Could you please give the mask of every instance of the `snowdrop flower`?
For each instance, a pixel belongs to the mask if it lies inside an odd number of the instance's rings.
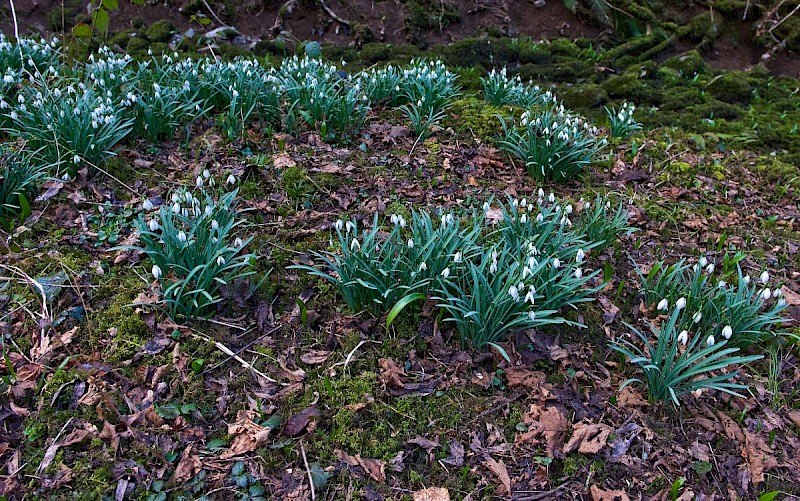
[[[242,239],[239,237],[237,237],[234,241],[234,246],[238,248],[238,247],[242,247],[243,243]]]
[[[693,317],[693,319],[694,323],[698,323],[701,321],[702,317],[702,313],[701,311],[697,311]]]
[[[772,297],[777,298],[783,297],[782,296],[783,294],[782,289],[778,288],[776,288],[772,293]]]
[[[177,203],[178,202],[180,201],[180,197],[178,193],[173,193],[171,198],[173,202]]]
[[[407,247],[410,249],[412,249],[414,246],[414,240],[410,238],[407,243]]]
[[[204,214],[207,216],[209,216],[212,214],[213,210],[213,209],[210,205],[206,205],[204,210]]]
[[[551,192],[548,197],[548,201],[551,203],[554,203],[555,201],[555,197],[554,193]]]
[[[224,266],[225,262],[225,260],[223,256],[218,256],[216,262],[218,266]]]
[[[682,310],[686,305],[686,300],[684,297],[680,297],[676,303],[676,307],[678,310]]]
[[[520,218],[520,223],[524,224],[528,222],[527,214],[522,214]]]
[[[575,271],[574,275],[576,279],[580,279],[582,277],[583,273],[581,268],[577,268]]]
[[[184,231],[180,230],[177,236],[178,240],[182,242],[186,242],[187,238],[187,237]]]
[[[176,201],[172,207],[172,212],[175,213],[180,213],[181,209],[181,207],[179,203],[177,202]]]
[[[544,198],[544,190],[541,188],[539,188],[537,194],[539,199],[540,198]]]
[[[535,301],[535,287],[531,286],[528,292],[525,297],[525,302],[530,302],[531,305],[534,305]]]
[[[66,182],[68,182],[70,180],[70,176],[68,172],[65,172],[62,176],[62,180]]]
[[[531,321],[534,321],[536,319],[536,315],[535,311],[530,311],[529,313],[529,317]]]
[[[715,344],[715,339],[713,335],[708,336],[708,337],[706,342],[707,346],[711,346]]]
[[[461,251],[457,251],[455,255],[454,254],[453,262],[456,263],[461,263],[462,261],[462,255]]]
[[[426,262],[422,262],[419,267],[419,271],[421,272],[423,271],[427,271],[428,268]]]
[[[353,238],[350,245],[350,249],[353,250],[357,247],[360,251],[361,247],[361,246],[357,239],[358,238]]]
[[[202,176],[198,176],[196,179],[196,187],[198,188],[202,188],[203,184],[203,180]]]
[[[159,229],[159,225],[156,219],[151,219],[149,222],[149,227],[150,231],[154,232],[158,230]]]
[[[391,223],[396,225],[399,223],[399,219],[397,214],[392,214],[390,218]]]
[[[447,278],[448,278],[450,274],[450,269],[448,268],[450,267],[446,268],[441,272],[441,276],[446,279]]]
[[[143,203],[143,208],[145,211],[149,211],[153,209],[153,205],[151,201],[148,199],[146,199]]]
[[[706,271],[708,274],[712,274],[714,271],[715,267],[713,263],[711,263],[706,267]]]
[[[703,268],[705,268],[708,264],[707,258],[705,256],[701,256],[698,262],[700,267]]]
[[[212,230],[217,231],[219,231],[219,224],[217,220],[212,220],[211,225]]]
[[[684,330],[682,331],[681,331],[677,339],[681,344],[686,345],[688,341],[688,331]]]
[[[663,299],[658,303],[657,308],[658,311],[663,311],[667,309],[668,307],[668,303],[667,299]]]
[[[203,178],[208,179],[210,178],[210,172],[208,169],[204,169],[202,173]]]
[[[76,154],[73,158],[73,162],[76,164],[79,164],[81,160],[80,156]]]
[[[749,285],[751,279],[749,275],[745,275],[743,278],[745,285]]]
[[[782,307],[786,305],[786,299],[783,297],[782,297],[777,301],[778,306]]]
[[[491,263],[489,271],[491,274],[495,274],[497,272],[498,268],[498,264],[496,260],[495,260]]]
[[[489,212],[490,210],[490,206],[488,202],[484,202],[483,207],[484,212]]]
[[[730,325],[726,325],[722,330],[722,335],[726,340],[731,338],[731,337],[733,333],[732,328]]]
[[[226,182],[228,185],[232,185],[236,183],[236,177],[232,174],[231,174],[227,177]]]
[[[335,223],[334,227],[335,225],[336,230],[340,231],[342,230],[344,226],[344,222],[340,219],[338,219]]]
[[[350,232],[355,230],[355,225],[353,222],[349,221],[347,221],[345,225],[346,229],[346,233],[349,234]]]
[[[557,269],[560,267],[560,261],[558,258],[554,258],[552,263],[554,268]]]
[[[764,271],[760,276],[760,280],[762,284],[766,284],[768,282],[769,278],[769,273],[766,271]]]
[[[718,286],[719,288],[723,288],[727,287],[727,282],[723,281],[725,280],[721,280],[718,282]]]
[[[573,206],[570,204],[569,204],[565,207],[565,211],[568,215],[573,213]]]
[[[765,288],[762,292],[761,294],[761,298],[766,301],[766,300],[770,299],[771,295],[771,292],[769,288]]]
[[[536,218],[536,220],[538,223],[542,223],[544,219],[543,214],[541,213],[539,213]]]
[[[161,268],[157,265],[153,265],[151,272],[155,279],[159,279],[162,274],[162,272]]]
[[[584,249],[578,249],[577,253],[576,254],[576,261],[577,263],[581,263],[584,261],[585,257],[585,252],[582,250]]]
[[[519,302],[520,296],[519,298],[519,293],[518,289],[515,285],[511,285],[508,292],[511,297],[515,302]]]

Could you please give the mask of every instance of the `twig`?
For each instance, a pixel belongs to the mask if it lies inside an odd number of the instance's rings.
[[[355,353],[363,344],[367,343],[367,341],[366,340],[362,340],[349,352],[344,362],[343,363],[344,367],[343,368],[343,372],[346,371],[348,365],[350,361]],[[333,365],[332,367],[342,364],[341,362]]]
[[[798,4],[792,11],[783,18],[781,19],[768,30],[770,34],[778,27],[782,24],[788,19],[800,10],[800,4]]]
[[[346,26],[350,29],[351,23],[344,19],[339,16],[327,6],[324,0],[317,0],[323,10],[333,19],[341,24]]]
[[[221,25],[226,26],[226,23],[223,22],[205,0],[201,1],[211,14]]]
[[[301,452],[302,456],[309,480],[309,484],[311,492],[311,497],[312,501],[315,501],[316,497],[312,474],[311,473],[304,448],[303,442],[301,439],[300,444]]]
[[[218,341],[216,341],[198,331],[193,330],[192,335],[200,339],[213,343],[215,347],[238,362],[242,367],[250,370],[259,376],[273,383],[279,383],[278,381],[270,377],[258,370],[249,363],[240,357],[225,345]]]
[[[260,340],[264,337],[273,333],[277,331],[281,326],[279,325],[267,332],[257,337],[252,341],[248,343],[243,347],[239,349],[235,352],[235,356],[243,352]],[[203,373],[206,373],[211,371],[228,362],[232,357],[229,357],[222,361],[209,368],[204,370]]]

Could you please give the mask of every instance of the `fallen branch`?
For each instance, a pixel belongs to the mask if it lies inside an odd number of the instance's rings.
[[[317,0],[323,10],[333,19],[339,23],[349,28],[351,27],[351,22],[344,19],[339,16],[332,10],[327,6],[324,0]]]

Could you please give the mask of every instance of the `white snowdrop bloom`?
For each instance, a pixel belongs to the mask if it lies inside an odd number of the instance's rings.
[[[162,270],[159,266],[154,264],[152,267],[151,272],[155,279],[159,279],[162,274]]]
[[[355,225],[353,222],[349,221],[345,222],[346,232],[347,233],[349,234],[350,232],[355,230]]]
[[[181,207],[179,203],[177,202],[175,202],[172,207],[172,212],[177,214],[181,212]]]
[[[708,336],[708,337],[706,342],[707,346],[711,346],[715,344],[715,339],[713,335]]]
[[[560,261],[558,258],[554,258],[552,262],[553,268],[558,269],[560,266]]]
[[[529,221],[528,220],[527,214],[522,214],[520,218],[520,223],[525,224]]]
[[[576,279],[578,279],[582,278],[583,274],[583,272],[581,268],[577,268],[575,271],[574,275]]]
[[[397,225],[399,221],[397,214],[392,214],[390,218],[391,223]]]
[[[708,274],[712,274],[714,271],[715,267],[713,263],[711,263],[706,267],[706,271]]]
[[[657,308],[658,311],[664,311],[669,307],[667,298],[663,299],[658,303]]]
[[[158,230],[159,228],[159,224],[156,219],[150,219],[148,226],[149,226],[150,231],[154,232]]]
[[[212,220],[211,225],[212,230],[217,231],[219,231],[219,224],[217,220]]]
[[[508,292],[511,297],[515,302],[519,302],[520,297],[518,288],[514,285],[511,285],[508,291]]]
[[[526,302],[530,302],[531,306],[535,304],[535,287],[531,286],[528,292],[525,297],[524,301]]]
[[[184,231],[180,230],[177,236],[177,237],[180,242],[186,242],[187,238],[187,236]]]
[[[148,199],[146,199],[143,203],[143,208],[145,211],[149,211],[153,209],[153,205],[151,201]]]
[[[357,238],[353,238],[350,245],[350,249],[353,250],[357,247],[359,249],[361,249],[361,246]]]
[[[749,285],[751,279],[749,275],[745,275],[743,278],[745,285]]]
[[[576,254],[576,262],[578,263],[582,263],[585,259],[585,253],[583,249],[578,249],[577,253]]]
[[[219,256],[216,261],[217,265],[220,266],[224,266],[225,262],[225,260],[223,256]]]
[[[786,299],[783,297],[782,297],[777,301],[778,306],[782,307],[786,305]]]
[[[62,180],[66,182],[68,182],[70,180],[70,176],[68,172],[65,172],[62,176]]]
[[[419,267],[419,272],[426,271],[427,271],[428,268],[426,262],[422,262]]]
[[[730,339],[733,333],[732,328],[730,325],[726,325],[722,330],[722,336],[726,339]]]
[[[199,175],[196,179],[196,187],[198,188],[202,188],[203,184],[203,178],[200,176]]]
[[[544,190],[541,188],[539,188],[537,194],[539,199],[540,198],[544,198]]]
[[[178,202],[180,201],[180,197],[178,193],[173,193],[171,198],[173,202],[177,203]]]
[[[212,214],[213,210],[212,206],[210,205],[206,205],[204,209],[204,213],[206,216],[210,216]]]
[[[772,297],[777,298],[778,298],[782,297],[783,293],[781,288],[776,288],[772,293]]]
[[[551,203],[554,203],[555,201],[555,197],[554,193],[551,192],[548,197],[548,201]]]
[[[676,307],[678,310],[682,310],[686,305],[687,300],[683,297],[680,297],[676,303]]]
[[[769,273],[766,271],[764,271],[760,276],[760,280],[762,284],[766,284],[768,282],[769,278]]]
[[[703,312],[699,311],[694,314],[693,319],[694,323],[698,323],[701,321],[702,317],[702,313]]]
[[[569,215],[573,213],[573,206],[570,204],[568,204],[564,209],[566,213],[567,214]]]
[[[708,264],[707,258],[705,256],[701,256],[698,262],[700,267],[705,268]]]
[[[401,216],[399,216],[399,224],[401,228],[405,228],[406,224],[406,220]]]
[[[78,164],[82,161],[81,160],[80,156],[76,154],[73,158],[73,162],[76,164]]]
[[[489,270],[491,274],[495,274],[497,272],[498,268],[498,264],[496,260],[493,260],[493,261],[490,266],[490,268]]]
[[[535,311],[530,311],[529,313],[529,317],[531,321],[534,321],[536,319],[536,315]]]
[[[441,272],[441,276],[444,278],[448,278],[450,274],[450,269],[448,268],[450,267],[446,268]]]
[[[232,185],[236,183],[236,177],[232,174],[231,174],[227,177],[226,182],[228,185]]]
[[[335,223],[334,227],[335,225],[336,230],[340,231],[342,230],[344,226],[344,222],[340,219],[338,219]]]
[[[455,255],[454,254],[453,262],[456,263],[461,263],[462,261],[462,253],[461,251],[457,251]]]
[[[488,202],[484,202],[483,207],[484,212],[489,212],[490,210],[490,206]]]
[[[524,208],[527,206],[527,199],[525,198],[523,198],[520,203],[520,206]]]
[[[718,287],[722,289],[723,288],[727,287],[727,282],[723,281],[725,280],[720,280],[718,283]]]
[[[771,292],[769,288],[765,288],[762,292],[761,294],[761,298],[766,301],[766,300],[770,299],[771,295]]]
[[[681,344],[686,345],[688,341],[688,331],[684,330],[679,333],[677,340],[681,343]]]
[[[414,246],[414,241],[413,239],[409,239],[407,243],[407,247],[410,249],[412,249]]]
[[[210,172],[208,169],[204,169],[202,173],[203,178],[207,179],[210,178]]]

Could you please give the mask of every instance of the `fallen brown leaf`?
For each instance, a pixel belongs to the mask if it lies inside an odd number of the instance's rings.
[[[622,490],[604,490],[593,484],[590,489],[590,493],[592,497],[593,501],[630,501],[630,499],[626,493]]]
[[[576,450],[580,453],[585,454],[596,454],[607,445],[607,439],[613,430],[610,426],[603,424],[591,424],[579,423],[575,425],[573,435],[564,447],[563,452],[566,454]]]
[[[545,448],[545,452],[548,457],[553,457],[557,454],[560,454],[568,426],[566,418],[562,411],[555,407],[543,407],[537,404],[531,404],[530,408],[523,417],[523,422],[528,426],[528,430],[522,434],[517,436],[515,442],[518,444],[543,444]]]
[[[302,362],[308,365],[317,365],[325,363],[329,357],[331,353],[330,351],[315,350],[307,353],[302,354],[300,358]]]
[[[542,371],[533,371],[520,367],[511,367],[504,369],[504,371],[507,378],[509,387],[522,386],[528,388],[535,388],[545,382],[546,376]]]
[[[747,459],[753,482],[757,484],[764,482],[765,479],[764,472],[769,470],[778,466],[778,462],[768,445],[762,437],[755,433],[747,433],[745,436],[745,444],[741,455]]]
[[[344,462],[350,466],[361,466],[371,478],[377,482],[384,482],[386,478],[385,473],[386,462],[378,459],[363,458],[357,455],[356,456],[352,456],[341,450],[337,449],[333,452],[338,459]]]
[[[271,428],[260,426],[253,421],[253,417],[257,415],[256,411],[251,411],[239,410],[236,422],[228,426],[228,434],[234,437],[229,449],[221,454],[220,459],[228,459],[254,450],[258,447],[266,443],[271,431]]]
[[[484,462],[489,470],[497,477],[501,484],[502,489],[498,489],[498,495],[511,494],[511,480],[503,460],[497,461],[492,458],[487,456],[484,460]]]
[[[195,444],[193,443],[185,448],[180,461],[177,466],[174,475],[174,480],[177,485],[187,481],[196,475],[202,467],[202,463],[198,454],[195,453]]]
[[[283,434],[290,437],[294,437],[302,433],[307,427],[309,432],[313,431],[316,427],[316,423],[320,415],[319,411],[316,406],[311,406],[291,416],[287,421],[282,431]]]
[[[412,493],[413,501],[450,501],[449,491],[445,488],[431,487],[422,490],[416,491]]]

